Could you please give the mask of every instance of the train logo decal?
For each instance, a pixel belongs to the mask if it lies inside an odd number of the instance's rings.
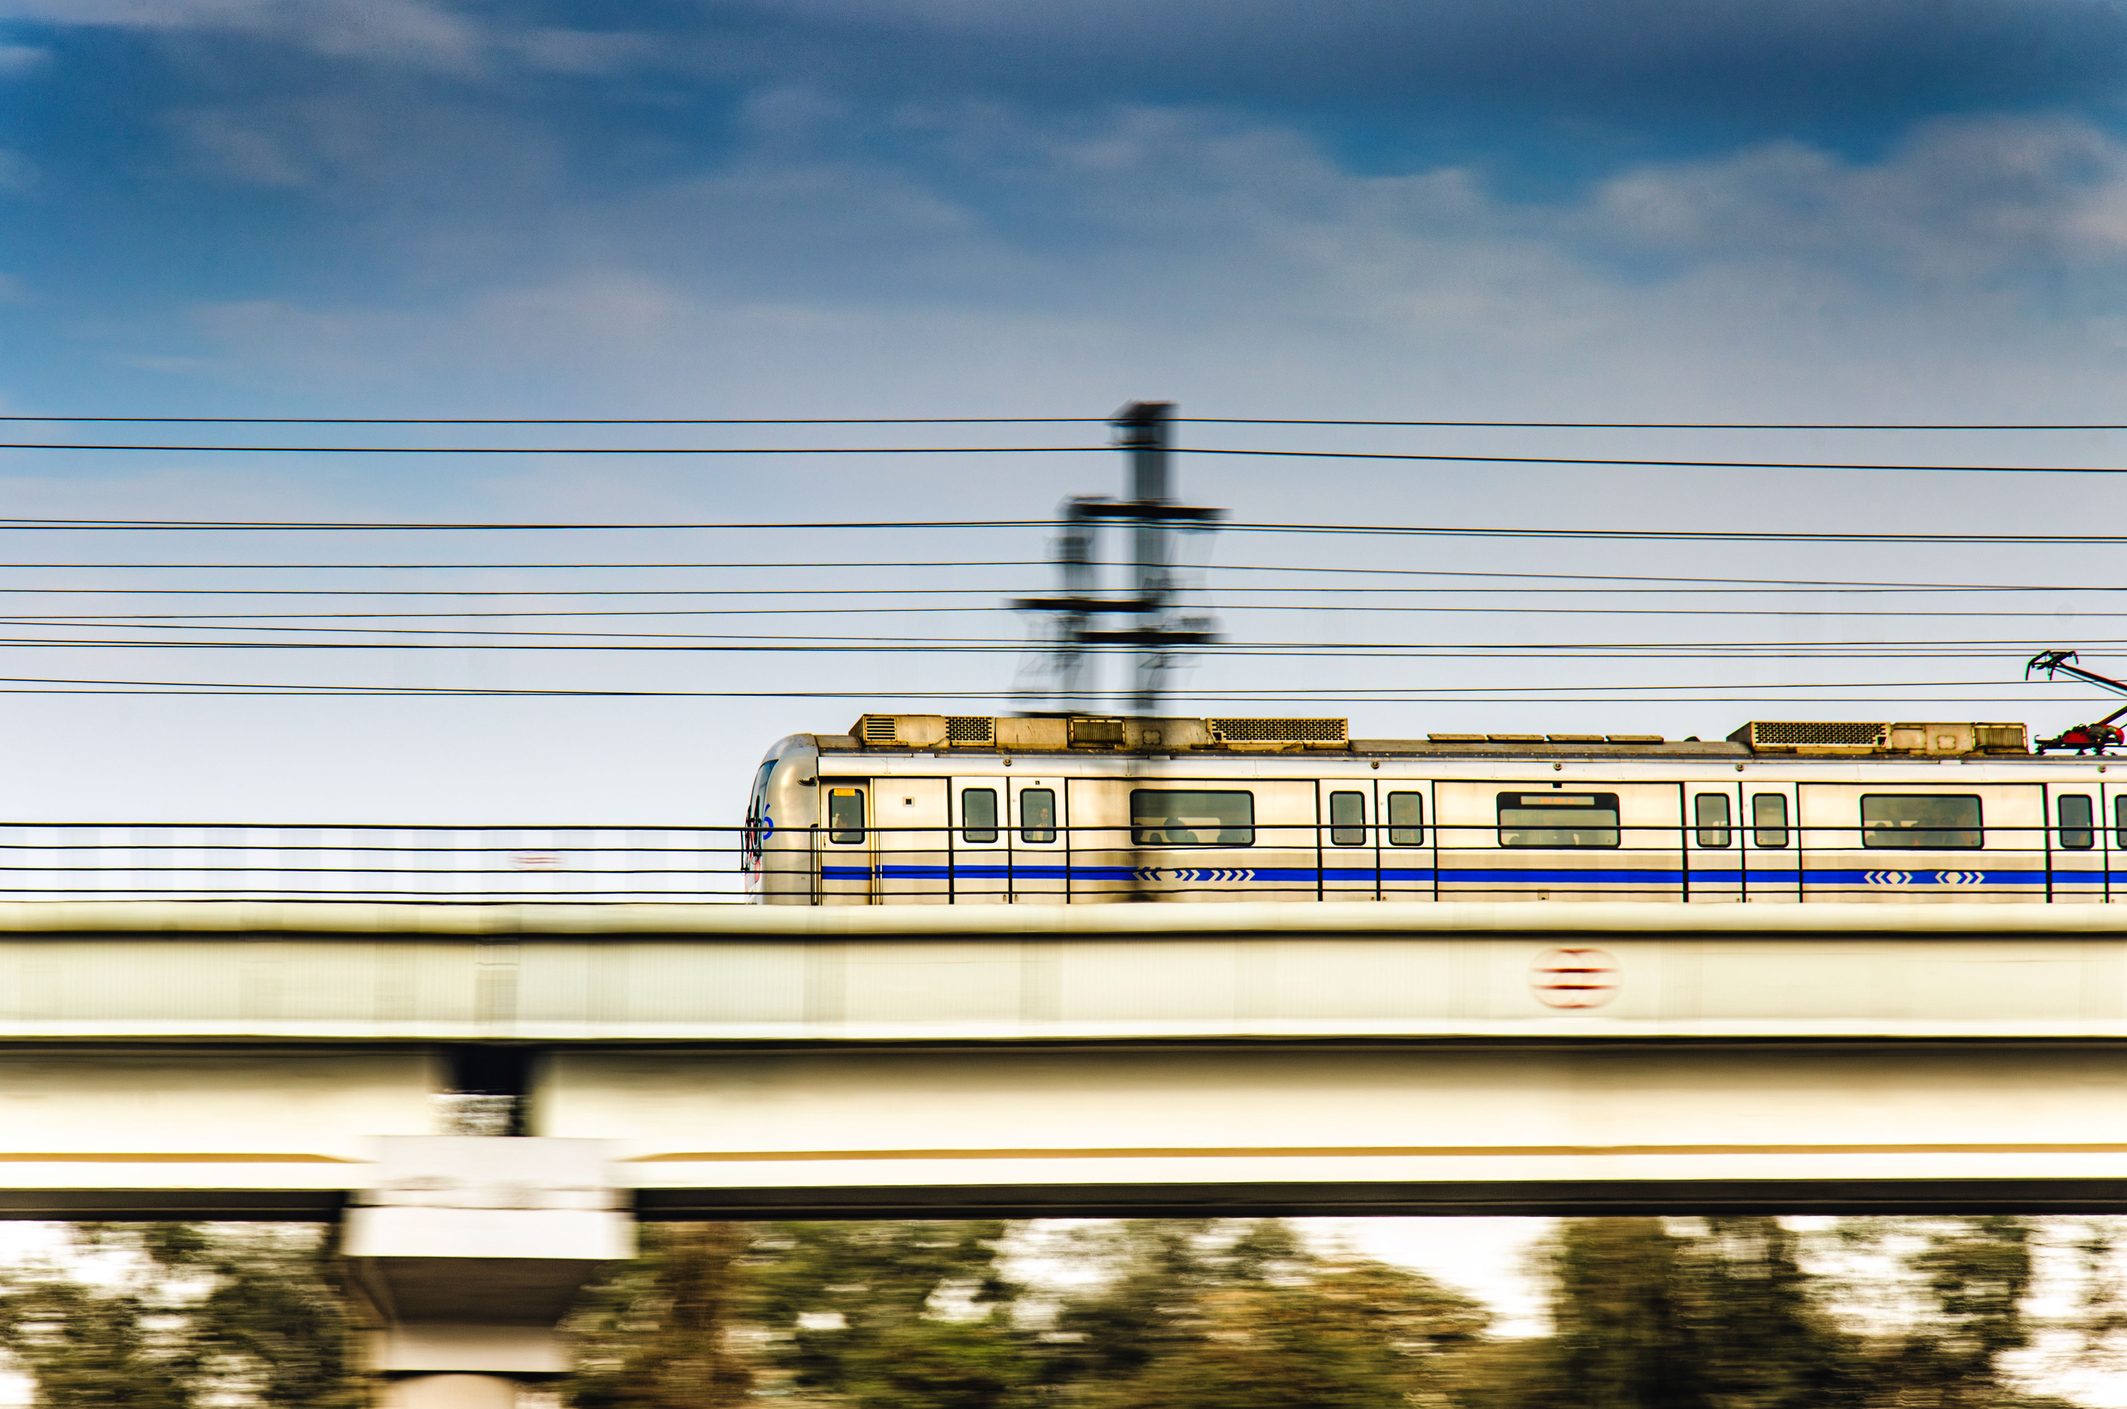
[[[1947,886],[1964,886],[1982,884],[1985,879],[1985,873],[1977,871],[1944,871],[1937,874],[1936,880],[1939,884]]]
[[[1141,868],[1136,872],[1138,879],[1148,881],[1170,880],[1187,883],[1249,882],[1257,879],[1257,872],[1251,869],[1178,869]]]
[[[1864,876],[1866,883],[1872,885],[1905,885],[1913,880],[1912,873],[1902,871],[1867,871]]]
[[[1532,963],[1530,973],[1531,990],[1539,1001],[1550,1007],[1564,1009],[1584,1009],[1602,1006],[1615,997],[1621,983],[1621,970],[1617,960],[1601,948],[1553,948],[1539,954]]]

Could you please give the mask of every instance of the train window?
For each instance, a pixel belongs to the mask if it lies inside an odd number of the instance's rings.
[[[1420,846],[1424,844],[1424,799],[1422,794],[1413,792],[1393,792],[1388,795],[1387,806],[1388,839],[1391,846]]]
[[[1862,842],[1865,848],[1927,849],[1980,849],[1983,845],[1981,801],[1977,795],[1928,795],[1864,795],[1861,799]]]
[[[1021,828],[1020,834],[1022,842],[1039,844],[1052,843],[1056,840],[1056,793],[1050,788],[1026,788],[1019,793]]]
[[[1754,844],[1760,848],[1784,848],[1789,844],[1788,801],[1786,795],[1778,793],[1758,793],[1752,797],[1752,822]]]
[[[2123,850],[2127,850],[2127,795],[2115,797],[2116,845]]]
[[[865,810],[863,789],[857,788],[830,788],[828,799],[828,835],[831,842],[837,844],[861,844],[865,838]]]
[[[963,791],[961,800],[962,806],[963,840],[972,843],[994,843],[999,839],[998,820],[998,794],[993,788],[971,788]]]
[[[1694,796],[1694,824],[1697,830],[1697,843],[1702,848],[1728,848],[1732,841],[1730,798],[1724,793],[1701,793]]]
[[[1364,846],[1366,839],[1365,797],[1361,792],[1338,791],[1330,794],[1330,841],[1334,846]]]
[[[1136,789],[1130,794],[1134,845],[1146,846],[1253,845],[1255,836],[1252,793],[1245,791],[1195,791]]]
[[[1497,796],[1499,844],[1504,847],[1619,847],[1619,796],[1608,793],[1502,793]]]
[[[2096,841],[2094,802],[2088,795],[2062,795],[2057,800],[2058,844],[2062,849],[2075,850],[2093,849]]]

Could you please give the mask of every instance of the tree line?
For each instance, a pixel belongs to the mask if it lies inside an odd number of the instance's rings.
[[[574,1409],[717,1409],[772,1403],[796,1409],[1842,1409],[2073,1409],[2021,1388],[2014,1362],[2048,1326],[2102,1348],[2122,1325],[2108,1226],[2006,1217],[1847,1221],[1804,1235],[1769,1217],[1562,1220],[1533,1256],[1551,1297],[1548,1333],[1504,1337],[1475,1298],[1420,1273],[1310,1244],[1282,1220],[1133,1220],[1045,1228],[996,1220],[645,1224],[642,1254],[586,1293],[569,1326],[578,1368],[555,1390]],[[354,1339],[358,1318],[338,1278],[329,1229],[209,1224],[75,1225],[68,1254],[0,1268],[0,1342],[44,1409],[358,1408],[367,1401]],[[2082,1265],[2080,1303],[2039,1316],[2032,1308],[2039,1245],[2047,1237]]]

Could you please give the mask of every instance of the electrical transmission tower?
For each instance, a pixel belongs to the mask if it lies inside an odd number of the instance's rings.
[[[1215,620],[1179,614],[1172,548],[1174,532],[1211,529],[1222,510],[1178,504],[1170,495],[1170,429],[1173,405],[1165,402],[1133,402],[1114,417],[1118,447],[1130,457],[1128,498],[1074,497],[1064,504],[1054,551],[1061,578],[1061,596],[1014,600],[1015,609],[1051,614],[1051,695],[1068,709],[1084,710],[1098,687],[1091,674],[1099,648],[1136,648],[1136,669],[1130,707],[1144,716],[1159,713],[1165,677],[1179,649],[1218,641]],[[1130,528],[1129,585],[1122,595],[1102,595],[1099,583],[1098,528],[1106,521]]]

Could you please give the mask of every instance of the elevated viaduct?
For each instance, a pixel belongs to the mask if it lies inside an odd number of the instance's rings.
[[[0,1214],[21,1218],[337,1218],[379,1316],[378,1363],[404,1406],[506,1404],[510,1384],[558,1370],[550,1326],[582,1278],[629,1247],[628,1218],[1289,1213],[2127,1210],[2127,920],[2098,905],[1309,904],[805,908],[672,904],[494,905],[64,901],[0,905]]]

